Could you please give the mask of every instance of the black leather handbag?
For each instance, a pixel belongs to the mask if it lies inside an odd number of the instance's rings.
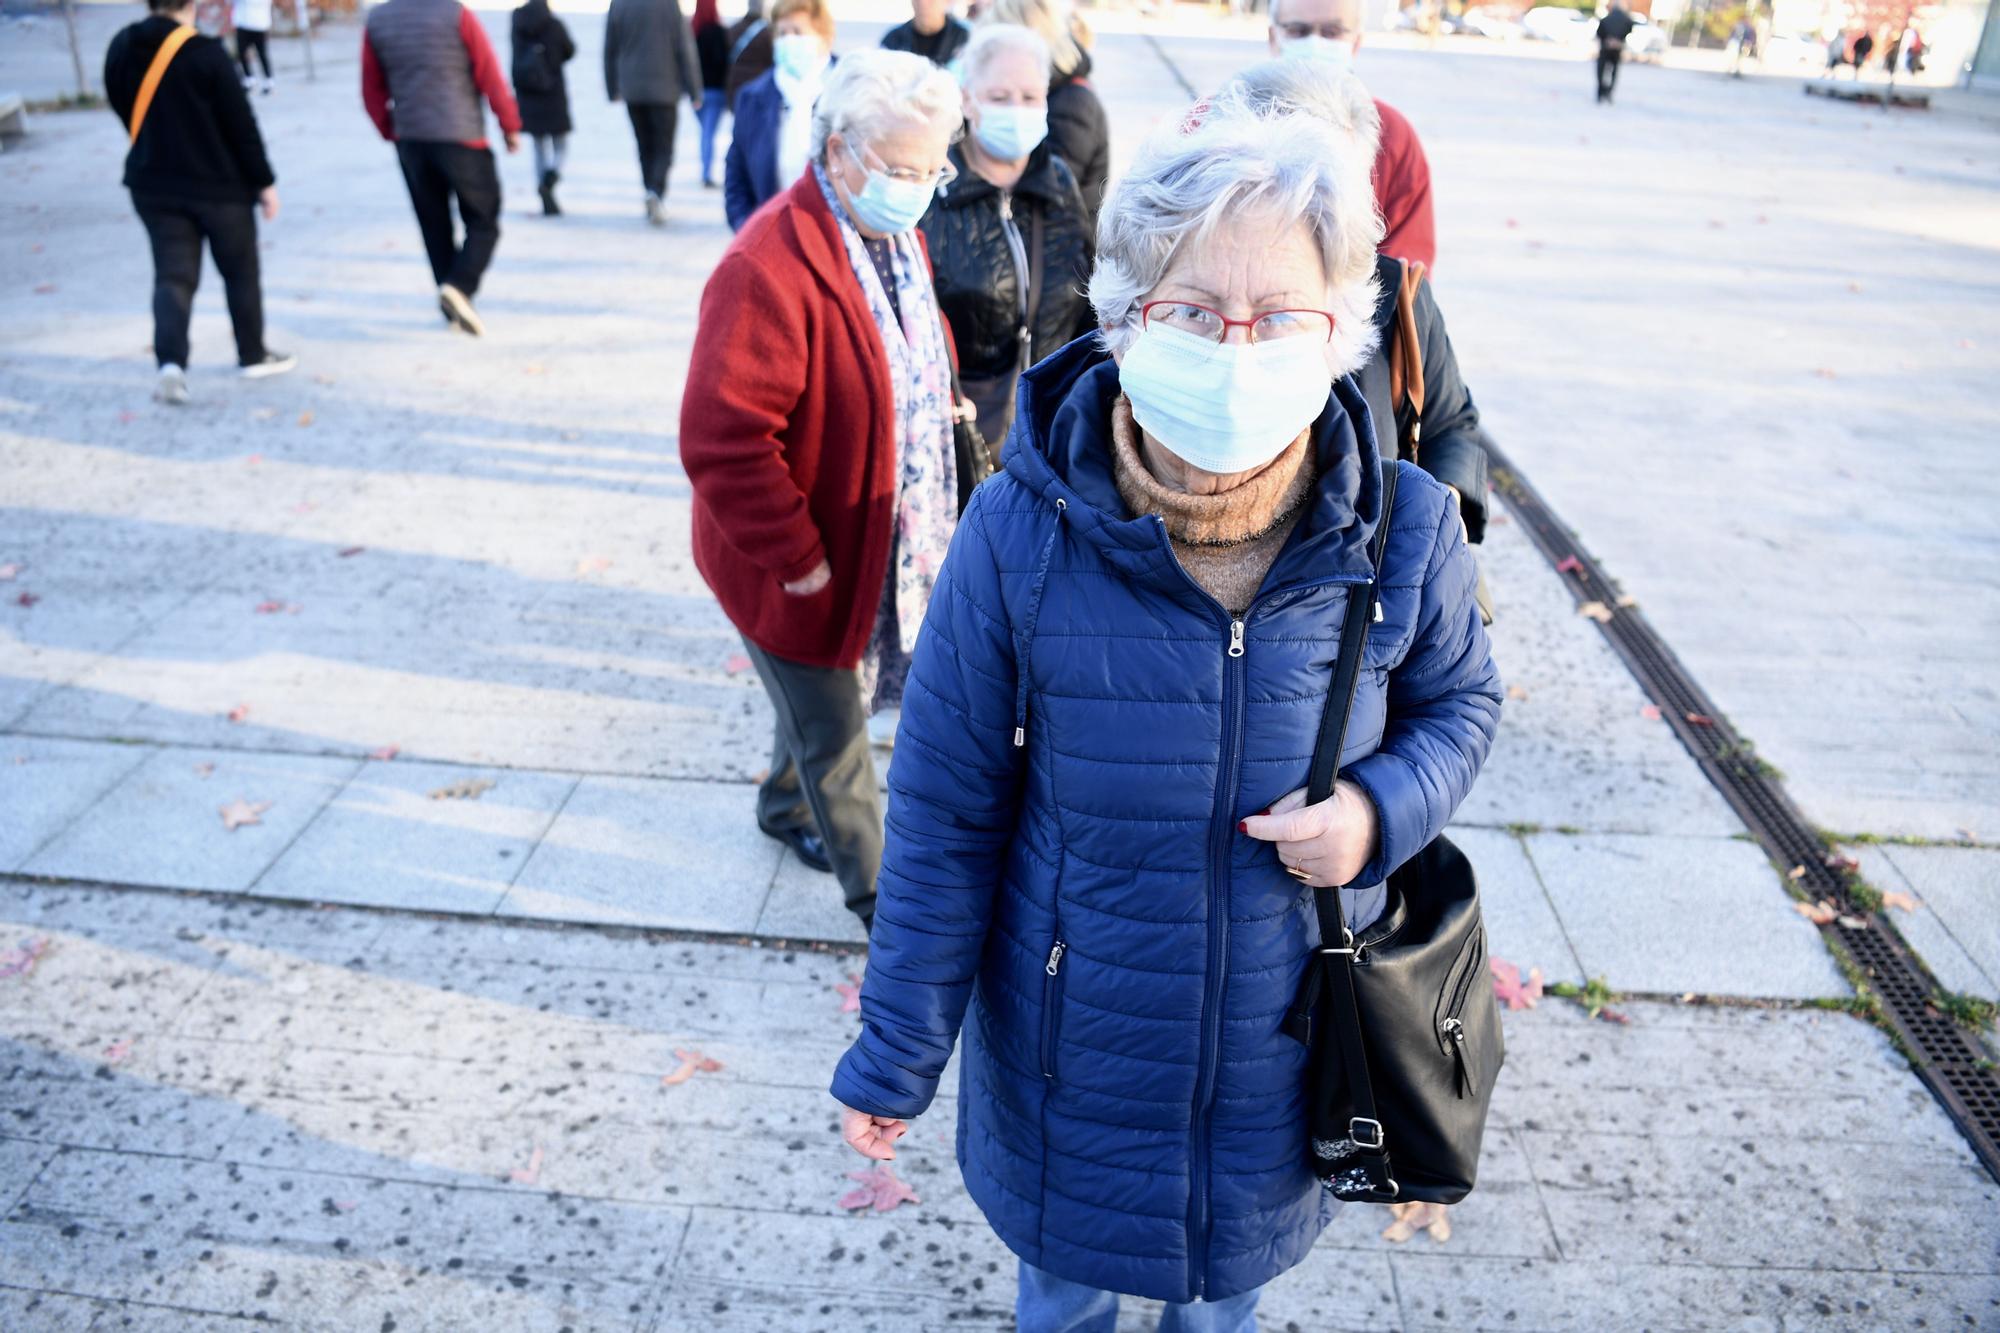
[[[1310,1166],[1327,1191],[1346,1201],[1456,1203],[1473,1188],[1493,1086],[1505,1055],[1498,1008],[1489,972],[1475,875],[1465,855],[1441,835],[1390,876],[1383,915],[1357,935],[1346,927],[1337,889],[1314,889],[1320,937],[1284,1026],[1308,1048],[1307,1088]],[[1337,663],[1309,775],[1308,803],[1324,801],[1333,789],[1370,625],[1377,613],[1383,553],[1394,503],[1397,464],[1385,464],[1385,517],[1371,548],[1376,579],[1350,597]]]
[[[954,344],[940,310],[939,324],[946,348],[952,398],[954,456],[957,486],[958,510],[962,514],[975,488],[995,473],[996,465],[992,449],[978,423],[978,405],[966,395],[958,371]]]

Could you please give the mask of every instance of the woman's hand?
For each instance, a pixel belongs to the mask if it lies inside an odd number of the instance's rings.
[[[825,588],[831,583],[831,569],[827,561],[823,559],[814,569],[801,579],[781,584],[782,589],[786,594],[799,597],[812,596]]]
[[[259,193],[258,200],[262,215],[267,222],[276,220],[280,212],[280,198],[274,185],[264,187]]]
[[[1318,804],[1307,806],[1305,789],[1297,789],[1276,802],[1266,813],[1243,820],[1240,830],[1252,837],[1275,843],[1279,858],[1300,882],[1314,887],[1338,887],[1350,883],[1375,854],[1379,833],[1379,819],[1372,801],[1356,783],[1337,779],[1332,795]]]
[[[907,1132],[908,1126],[904,1120],[872,1115],[842,1106],[842,1135],[845,1142],[864,1157],[880,1161],[894,1160],[895,1154],[892,1144]]]

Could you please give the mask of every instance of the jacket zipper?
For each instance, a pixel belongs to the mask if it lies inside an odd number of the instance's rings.
[[[1014,219],[1011,190],[1000,190],[999,214],[1017,281],[1019,320],[1017,362],[1019,369],[1024,370],[1032,363],[1031,351],[1033,334],[1026,323],[1031,304],[1030,282],[1031,268],[1024,241]]]
[[[1041,1053],[1041,1072],[1045,1079],[1053,1080],[1055,1076],[1055,1045],[1057,1038],[1057,1016],[1061,1000],[1061,964],[1067,945],[1058,932],[1045,964]]]

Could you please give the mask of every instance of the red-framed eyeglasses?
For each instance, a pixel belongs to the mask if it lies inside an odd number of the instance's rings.
[[[1247,320],[1229,319],[1220,312],[1197,303],[1171,300],[1149,302],[1141,308],[1142,328],[1158,323],[1218,344],[1224,342],[1231,327],[1245,327],[1252,343],[1275,341],[1304,337],[1330,342],[1335,326],[1335,317],[1327,311],[1307,308],[1286,308],[1262,312]]]

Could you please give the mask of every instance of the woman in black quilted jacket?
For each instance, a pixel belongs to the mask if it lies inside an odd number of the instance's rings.
[[[1015,384],[1022,370],[1095,327],[1084,289],[1093,257],[1091,226],[1075,176],[1047,142],[1050,58],[1046,44],[1033,30],[1014,25],[983,25],[965,50],[961,75],[968,132],[950,154],[959,174],[920,223],[931,257],[939,304],[954,334],[964,390],[979,409],[979,428],[990,443],[1000,446],[1012,421]]]
[[[1052,55],[1052,76],[1048,90],[1049,140],[1056,153],[1063,158],[1077,179],[1093,232],[1104,200],[1110,173],[1109,119],[1106,110],[1088,81],[1093,62],[1082,43],[1090,35],[1073,15],[1046,0],[995,0],[982,12],[981,23],[1023,24],[1042,36]]]

